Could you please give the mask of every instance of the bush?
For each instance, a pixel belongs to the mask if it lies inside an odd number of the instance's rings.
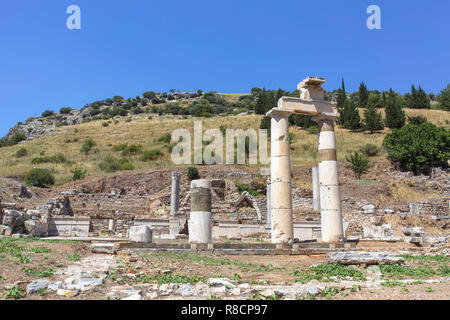
[[[19,158],[23,157],[27,155],[27,149],[23,148],[20,148],[16,153],[16,157]]]
[[[47,187],[53,185],[55,182],[54,176],[47,170],[43,169],[35,168],[29,171],[25,179],[25,184],[29,186],[41,187]]]
[[[423,116],[411,116],[413,117],[408,116],[408,120],[409,124],[418,125],[420,125],[424,123],[428,122],[427,118]]]
[[[99,168],[102,170],[106,172],[113,172],[125,170],[133,170],[134,166],[131,164],[129,160],[124,158],[120,159],[117,159],[113,157],[109,156],[104,159],[104,161],[99,164]]]
[[[77,167],[72,171],[71,172],[73,173],[73,177],[72,179],[73,181],[80,180],[84,179],[86,177],[87,171],[87,170],[81,167]]]
[[[168,133],[166,134],[165,134],[159,137],[157,141],[159,142],[163,142],[168,144],[169,143],[171,142],[171,135],[172,134]]]
[[[126,145],[122,150],[121,156],[133,155],[138,154],[142,152],[142,146],[140,145],[133,144],[131,145]]]
[[[82,147],[80,151],[86,154],[88,154],[96,144],[94,140],[91,138],[87,138],[82,146]]]
[[[50,110],[46,110],[42,113],[42,117],[45,117],[43,118],[48,117],[54,115],[54,111]]]
[[[156,149],[154,149],[152,150],[147,151],[141,156],[140,160],[143,161],[152,161],[157,159],[163,156],[163,154],[160,150]]]
[[[187,174],[190,181],[195,180],[200,179],[200,176],[197,168],[193,167],[189,167],[188,170]]]
[[[366,144],[360,148],[360,151],[365,155],[369,157],[373,157],[377,155],[379,153],[379,149],[376,145],[370,144]]]
[[[60,113],[63,114],[69,114],[72,110],[72,108],[68,107],[64,107],[60,109]]]
[[[7,140],[7,144],[8,146],[12,146],[18,144],[18,143],[27,139],[26,135],[22,132],[20,131],[15,133]]]
[[[59,163],[63,163],[67,161],[66,157],[65,156],[61,154],[59,154],[52,156],[48,156],[36,158],[33,158],[31,162],[33,164],[52,163],[58,164]]]
[[[395,130],[386,136],[383,142],[383,146],[387,151],[391,159],[398,162],[404,170],[411,171],[415,174],[429,174],[432,166],[436,166],[447,167],[447,160],[450,156],[450,132],[444,128],[439,128],[428,122],[419,125],[414,125],[410,124],[400,129]]]
[[[346,157],[346,159],[349,163],[346,167],[352,170],[354,173],[357,180],[360,180],[362,174],[367,173],[368,169],[370,169],[373,165],[370,164],[368,158],[364,155],[357,152],[355,152],[349,156],[351,157]]]

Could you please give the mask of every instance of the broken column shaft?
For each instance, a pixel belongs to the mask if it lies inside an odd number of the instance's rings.
[[[173,172],[172,175],[172,183],[171,196],[171,200],[170,215],[173,216],[178,213],[179,208],[179,204],[180,186],[180,180],[181,174],[177,172]]]
[[[337,242],[343,239],[343,229],[339,180],[338,173],[338,166],[336,150],[336,141],[334,129],[334,119],[326,116],[319,115],[313,119],[318,122],[319,134],[319,174],[320,196],[321,225],[322,235],[322,241],[327,242]]]
[[[192,243],[201,243],[205,244],[212,243],[212,233],[211,210],[211,181],[203,179],[201,180],[193,180],[191,183],[191,210],[189,224],[189,241]]]
[[[290,156],[289,135],[289,123],[288,118],[291,112],[287,112],[273,109],[266,115],[271,117],[271,179],[270,190],[271,198],[270,202],[271,210],[271,243],[293,243],[293,226],[291,184]]]

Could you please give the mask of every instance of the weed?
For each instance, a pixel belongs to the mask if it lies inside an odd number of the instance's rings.
[[[24,267],[22,270],[28,275],[30,275],[40,277],[47,277],[52,276],[55,272],[55,270],[51,268],[47,268],[42,270],[33,269],[28,267]]]
[[[76,254],[69,254],[67,257],[68,260],[70,261],[77,262],[75,261],[80,261],[81,257],[81,256],[82,255],[78,254],[74,253]]]
[[[24,297],[25,295],[21,292],[23,291],[20,287],[16,286],[12,289],[7,291],[6,296],[5,294],[5,299],[19,299]]]
[[[366,279],[364,274],[360,271],[355,268],[351,267],[343,266],[336,263],[330,264],[323,264],[316,266],[310,267],[306,269],[302,270],[296,270],[293,274],[298,277],[295,282],[300,282],[304,284],[312,280],[332,281],[331,277],[336,277],[340,280],[343,279],[350,278],[355,281],[363,281]]]

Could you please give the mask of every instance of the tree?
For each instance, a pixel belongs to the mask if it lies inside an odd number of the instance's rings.
[[[35,168],[29,171],[25,179],[25,184],[29,186],[42,187],[40,188],[47,187],[48,187],[54,184],[55,182],[54,176],[47,170],[43,169]]]
[[[448,84],[446,88],[442,90],[441,91],[438,97],[439,104],[441,109],[448,110],[450,110],[450,84]]]
[[[68,107],[64,107],[60,109],[60,113],[63,114],[69,114],[72,110],[72,108]]]
[[[356,130],[361,128],[361,121],[360,116],[358,110],[353,102],[349,101],[347,101],[345,107],[343,111],[344,116],[343,123],[344,128],[352,130]]]
[[[411,94],[405,95],[407,100],[407,104],[408,108],[421,109],[430,109],[431,106],[429,97],[421,87],[421,86],[416,90],[414,85],[412,85],[411,90]]]
[[[89,137],[90,138],[87,138],[82,146],[81,151],[82,152],[86,154],[88,154],[91,150],[96,144],[94,140],[93,139]]]
[[[371,106],[366,110],[364,111],[364,115],[365,119],[364,120],[363,129],[370,132],[372,134],[377,131],[383,130],[384,129],[384,125],[383,120],[381,113],[376,111],[375,107]]]
[[[352,170],[354,173],[357,180],[360,180],[362,174],[367,173],[368,169],[369,169],[374,166],[372,165],[371,165],[368,158],[363,154],[357,153],[359,152],[355,152],[349,156],[351,157],[346,157],[346,159],[349,163],[346,167]]]
[[[50,110],[46,110],[42,113],[42,117],[45,117],[43,118],[48,117],[54,115],[54,111]]]
[[[365,85],[364,82],[361,82],[358,92],[359,102],[359,107],[362,108],[366,108],[368,105],[369,98],[369,94]]]
[[[388,134],[383,141],[383,145],[391,159],[399,163],[402,169],[414,172],[414,174],[429,174],[432,166],[439,166],[444,168],[448,166],[447,160],[450,156],[450,131],[436,126],[431,123],[427,122],[420,125],[414,125],[410,124],[400,129],[394,129],[392,133]]]
[[[386,100],[385,108],[386,118],[385,120],[387,128],[396,129],[403,127],[405,124],[406,119],[405,114],[401,107],[397,101],[395,92],[391,88],[388,93]]]

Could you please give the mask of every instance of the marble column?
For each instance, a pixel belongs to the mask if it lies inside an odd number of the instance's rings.
[[[293,226],[291,180],[290,155],[289,136],[289,126],[288,117],[292,113],[273,109],[266,115],[271,117],[271,184],[270,188],[271,194],[271,242],[279,244],[282,243],[293,243]]]
[[[313,201],[313,210],[319,213],[320,209],[320,193],[319,174],[319,168],[317,167],[313,167],[312,170],[312,181]]]
[[[202,180],[193,180],[191,183],[191,209],[189,223],[189,239],[190,243],[200,243],[205,244],[212,243],[212,232],[211,209],[211,180],[200,179]]]
[[[179,204],[180,186],[180,180],[181,174],[178,172],[173,172],[172,175],[172,181],[171,198],[171,202],[170,215],[173,216],[178,212],[179,208]]]
[[[340,188],[338,174],[338,166],[336,150],[336,139],[334,129],[334,118],[323,116],[318,116],[313,119],[318,122],[319,132],[319,173],[320,195],[320,203],[322,234],[322,242],[333,243],[343,240],[343,229]]]

